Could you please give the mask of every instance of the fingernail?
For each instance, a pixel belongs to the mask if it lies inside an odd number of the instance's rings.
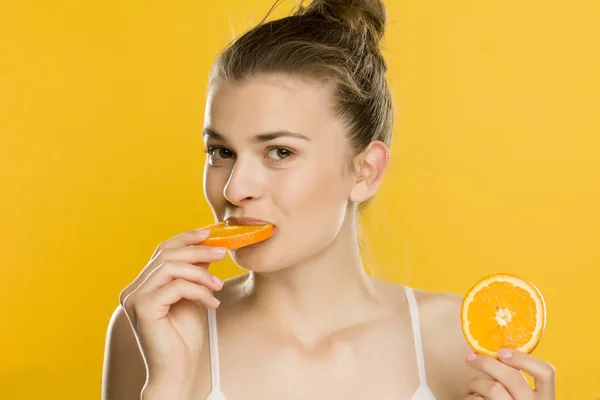
[[[219,288],[221,288],[223,286],[223,282],[218,278],[215,275],[214,277],[213,275],[212,280],[218,287]]]
[[[215,306],[219,306],[221,302],[216,298],[213,297],[213,303]]]
[[[465,359],[466,361],[470,362],[474,361],[477,357],[477,355],[476,354],[471,352],[471,353],[466,354]]]
[[[218,254],[225,254],[227,250],[226,248],[222,247],[213,247],[212,246],[211,251]]]
[[[508,349],[500,349],[498,352],[498,357],[506,359],[508,359],[512,357],[514,353],[510,350]]]
[[[199,235],[204,235],[210,232],[210,230],[208,229],[201,228],[194,231]]]

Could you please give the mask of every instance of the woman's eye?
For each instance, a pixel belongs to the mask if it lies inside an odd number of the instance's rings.
[[[273,148],[268,151],[268,153],[269,157],[274,160],[276,161],[280,161],[294,154],[291,150],[284,148]]]
[[[206,151],[209,156],[213,159],[224,159],[231,158],[234,154],[229,150],[225,148],[221,147],[213,146],[215,147],[209,147]]]

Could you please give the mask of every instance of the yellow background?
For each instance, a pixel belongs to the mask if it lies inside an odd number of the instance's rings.
[[[206,79],[213,56],[236,34],[262,18],[272,1],[38,0],[0,1],[0,313],[0,399],[98,399],[106,328],[121,289],[136,275],[159,242],[179,232],[213,222],[202,192],[203,151],[201,136]],[[424,289],[464,293],[475,280],[491,272],[514,272],[534,282],[547,298],[548,329],[535,354],[553,363],[558,371],[558,399],[589,400],[600,398],[599,300],[600,258],[600,50],[600,3],[592,0],[468,1],[406,1],[388,1],[389,25],[384,44],[397,111],[392,163],[376,200],[367,213],[365,227],[377,265],[369,264],[375,274]],[[239,273],[229,260],[214,269],[224,278]],[[287,0],[274,15],[282,16],[294,4]]]

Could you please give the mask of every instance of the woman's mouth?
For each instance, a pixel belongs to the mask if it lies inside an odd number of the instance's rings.
[[[250,217],[236,217],[230,216],[232,217],[228,217],[225,221],[228,225],[260,225],[273,224],[267,221],[262,220]]]

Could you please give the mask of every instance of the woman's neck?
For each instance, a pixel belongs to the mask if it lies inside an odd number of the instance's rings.
[[[373,318],[382,308],[376,296],[373,279],[364,270],[354,228],[350,226],[344,226],[334,241],[326,248],[300,264],[290,266],[278,271],[264,274],[252,273],[250,277],[252,286],[251,304],[256,311],[260,313],[260,318],[267,318],[269,322],[273,323],[276,330],[286,335],[290,335],[307,347],[312,347],[335,332],[357,325]]]

